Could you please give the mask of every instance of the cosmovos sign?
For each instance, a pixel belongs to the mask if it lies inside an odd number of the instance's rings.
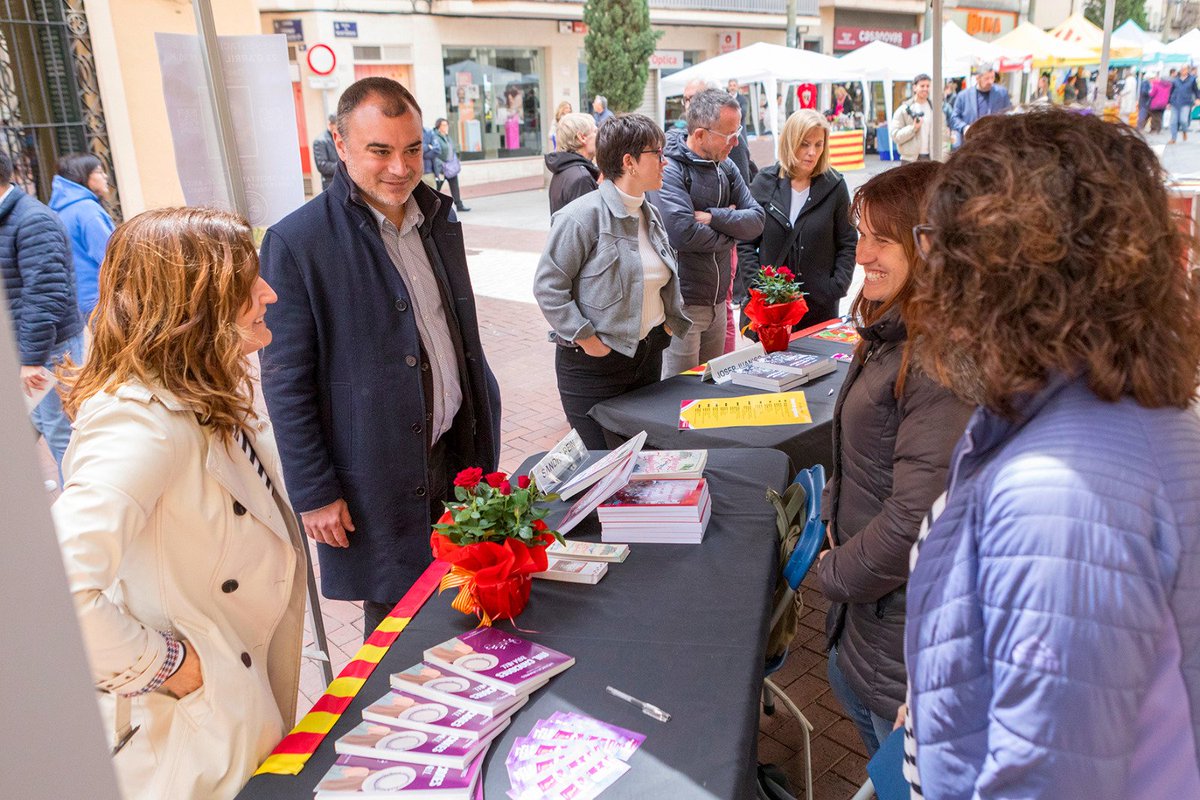
[[[882,41],[886,43],[905,48],[913,46],[921,41],[921,32],[910,30],[882,29],[871,29],[855,27],[837,26],[834,31],[834,50],[853,50],[875,41]]]

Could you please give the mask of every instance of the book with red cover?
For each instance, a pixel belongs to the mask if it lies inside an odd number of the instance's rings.
[[[706,479],[662,479],[632,482],[616,492],[610,499],[600,505],[599,514],[601,521],[634,518],[653,520],[700,521],[708,494]]]

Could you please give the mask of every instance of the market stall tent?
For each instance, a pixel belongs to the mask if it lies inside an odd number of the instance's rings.
[[[1167,45],[1166,49],[1168,53],[1184,56],[1194,63],[1200,62],[1200,29],[1193,28],[1192,30]]]
[[[1051,36],[1069,42],[1077,42],[1094,51],[1095,55],[1094,63],[1099,62],[1104,43],[1104,31],[1085,18],[1080,12],[1069,17],[1049,32]],[[1118,37],[1114,34],[1111,39],[1109,54],[1113,62],[1139,63],[1144,47],[1139,43]]]
[[[1098,57],[1091,49],[1080,43],[1054,37],[1027,21],[1023,21],[1010,32],[994,40],[993,44],[1004,49],[1030,56],[1034,67],[1047,67],[1081,66],[1098,63]]]
[[[868,82],[880,81],[885,85],[884,98],[885,112],[890,134],[890,121],[893,115],[892,88],[895,82],[909,83],[917,75],[907,65],[907,50],[882,41],[877,40],[842,56],[838,59],[845,68],[860,72],[864,100],[871,96],[867,87]],[[894,158],[895,147],[889,136],[889,147]]]
[[[975,67],[984,62],[994,63],[1003,57],[1016,58],[1020,54],[1013,53],[992,43],[971,36],[953,21],[947,21],[942,28],[941,64],[944,76],[969,76]],[[913,47],[903,51],[903,55],[895,66],[914,76],[919,73],[932,73],[934,57],[934,39],[930,38]]]

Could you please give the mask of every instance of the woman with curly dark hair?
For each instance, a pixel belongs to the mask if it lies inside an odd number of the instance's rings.
[[[910,679],[905,772],[926,797],[1149,798],[1200,797],[1200,418],[1188,408],[1196,397],[1200,359],[1200,294],[1183,266],[1192,245],[1173,223],[1158,158],[1132,128],[1055,110],[981,119],[935,180],[917,240],[929,263],[915,280],[910,326],[924,366],[958,395],[979,405],[952,459],[948,492],[936,503],[915,549],[908,590],[906,651]]]
[[[827,622],[830,684],[836,697],[858,729],[869,755],[873,755],[889,732],[905,695],[904,632],[905,585],[908,573],[908,555],[925,514],[944,487],[950,456],[972,409],[910,362],[907,330],[912,281],[922,265],[910,233],[919,221],[924,193],[942,164],[933,160],[906,164],[873,177],[856,192],[850,215],[857,228],[856,262],[865,270],[865,281],[850,311],[862,338],[835,406],[833,421],[834,460],[822,511],[835,547],[823,554],[816,573],[822,594],[831,601]]]

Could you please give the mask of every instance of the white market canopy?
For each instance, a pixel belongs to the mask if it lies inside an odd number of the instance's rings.
[[[838,58],[843,67],[849,70],[857,71],[861,80],[896,82],[911,81],[916,74],[907,66],[908,50],[879,40],[875,40]]]
[[[1053,66],[1080,66],[1098,63],[1098,56],[1089,48],[1079,43],[1056,38],[1029,22],[1023,21],[1013,30],[992,42],[997,46],[1032,57],[1033,67]]]
[[[1069,17],[1049,32],[1051,36],[1070,42],[1077,42],[1091,49],[1098,61],[1103,47],[1104,31],[1085,18],[1080,12]],[[1114,34],[1111,39],[1110,52],[1111,59],[1141,59],[1144,47],[1139,43],[1118,37]]]
[[[1200,62],[1200,29],[1193,28],[1192,30],[1177,39],[1166,46],[1166,51],[1169,53],[1187,57],[1194,62]]]
[[[953,21],[948,21],[943,25],[942,38],[942,75],[947,76],[967,76],[977,66],[984,63],[995,63],[1002,58],[1019,58],[1021,54],[1013,53],[992,43],[971,36]],[[917,45],[904,51],[904,60],[899,66],[908,69],[912,75],[920,73],[932,73],[934,56],[934,38],[929,38]]]

